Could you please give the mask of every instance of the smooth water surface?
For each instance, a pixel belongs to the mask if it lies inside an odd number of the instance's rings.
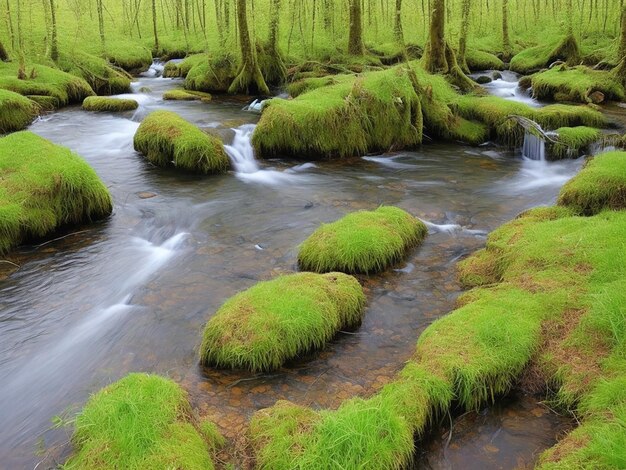
[[[290,161],[250,162],[248,134],[258,115],[241,110],[246,103],[236,99],[201,102],[163,102],[161,94],[181,81],[145,76],[132,86],[141,105],[137,111],[121,115],[89,113],[71,107],[34,122],[31,130],[84,156],[111,190],[115,204],[113,217],[96,225],[75,228],[58,240],[35,247],[24,247],[9,258],[22,267],[0,264],[0,293],[0,460],[2,468],[29,468],[45,457],[34,453],[48,447],[47,467],[64,455],[70,429],[50,429],[53,416],[72,416],[92,392],[132,371],[156,372],[174,378],[189,391],[193,402],[201,414],[214,419],[229,438],[241,434],[251,413],[282,398],[317,407],[336,407],[344,398],[369,395],[386,383],[412,354],[417,336],[430,322],[451,310],[460,291],[455,276],[455,262],[484,244],[486,233],[530,206],[553,203],[560,186],[579,169],[580,161],[554,163],[530,161],[494,148],[440,144],[424,146],[418,151],[371,156],[339,163]],[[396,204],[428,222],[431,234],[406,260],[384,274],[363,279],[369,303],[363,326],[355,332],[340,333],[325,350],[268,375],[202,370],[196,355],[204,324],[227,298],[261,280],[296,270],[297,246],[322,223],[332,221],[353,210],[375,208],[382,204]],[[201,127],[222,136],[238,171],[221,176],[196,176],[153,167],[133,151],[132,139],[140,120],[153,109],[170,108]]]

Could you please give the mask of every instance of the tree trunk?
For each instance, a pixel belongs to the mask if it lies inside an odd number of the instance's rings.
[[[618,56],[618,61],[624,61],[626,58],[626,5],[623,5],[621,12],[621,32],[619,49]]]
[[[270,17],[268,43],[263,73],[267,82],[273,84],[283,84],[286,78],[286,68],[278,46],[280,11],[281,0],[271,0],[270,9]]]
[[[105,47],[105,36],[104,23],[103,4],[103,0],[97,0],[97,13],[98,17],[99,31],[101,43],[103,48]]]
[[[50,0],[51,16],[52,27],[51,46],[50,56],[52,60],[56,62],[58,59],[58,38],[57,34],[56,11],[55,4],[54,0]]]
[[[9,39],[12,47],[14,51],[16,47],[15,41],[15,37],[13,28],[13,24],[11,16],[11,12],[9,0],[6,0],[6,16],[7,28],[9,35]]]
[[[158,35],[157,20],[157,15],[156,0],[152,0],[152,21],[153,25],[154,43],[154,49],[157,54],[158,54],[160,50],[159,43]]]
[[[512,54],[512,50],[510,40],[508,19],[509,15],[508,0],[503,0],[502,7],[502,24],[503,46],[503,57],[506,61],[510,60]]]
[[[5,48],[3,43],[0,40],[0,60],[5,62],[8,61],[9,61],[9,56]]]
[[[448,73],[448,65],[445,52],[446,47],[445,40],[445,0],[434,0],[431,15],[431,21],[429,35],[429,39],[425,54],[424,67],[431,73]]]
[[[404,46],[404,40],[402,22],[402,0],[396,0],[395,18],[394,29],[394,37],[397,43]]]
[[[350,0],[350,25],[349,36],[348,53],[352,55],[362,56],[364,53],[364,47],[362,35],[362,17],[361,0]]]
[[[247,11],[247,0],[237,0],[237,20],[241,53],[241,64],[236,77],[233,81],[229,89],[229,93],[258,93],[268,95],[269,90],[262,75],[257,61],[255,49],[252,43],[248,26]]]
[[[463,0],[462,7],[462,15],[460,33],[457,60],[459,65],[464,72],[469,73],[469,68],[466,59],[467,43],[467,39],[470,19],[469,18],[471,7],[471,0]]]

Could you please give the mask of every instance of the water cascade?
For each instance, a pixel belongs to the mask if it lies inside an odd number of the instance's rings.
[[[545,154],[545,141],[542,136],[538,135],[534,132],[527,129],[525,132],[523,144],[522,151],[523,156],[532,160],[542,161],[546,161]]]
[[[254,156],[254,151],[251,142],[252,135],[256,126],[252,124],[246,124],[237,129],[234,129],[235,135],[232,145],[226,145],[225,149],[237,173],[254,173],[260,170],[259,166]]]

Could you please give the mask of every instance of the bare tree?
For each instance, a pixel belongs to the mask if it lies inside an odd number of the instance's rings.
[[[349,35],[348,52],[352,55],[364,55],[364,47],[362,35],[362,15],[361,0],[350,0],[350,24]]]

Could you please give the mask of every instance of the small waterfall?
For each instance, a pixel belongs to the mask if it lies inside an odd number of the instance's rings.
[[[226,145],[225,149],[237,173],[257,173],[260,169],[258,163],[255,158],[251,140],[252,134],[256,126],[252,124],[246,124],[237,129],[233,129],[235,133],[234,139],[232,145]]]
[[[522,151],[523,156],[532,160],[541,161],[545,161],[545,141],[542,137],[531,131],[527,130],[525,132]]]

